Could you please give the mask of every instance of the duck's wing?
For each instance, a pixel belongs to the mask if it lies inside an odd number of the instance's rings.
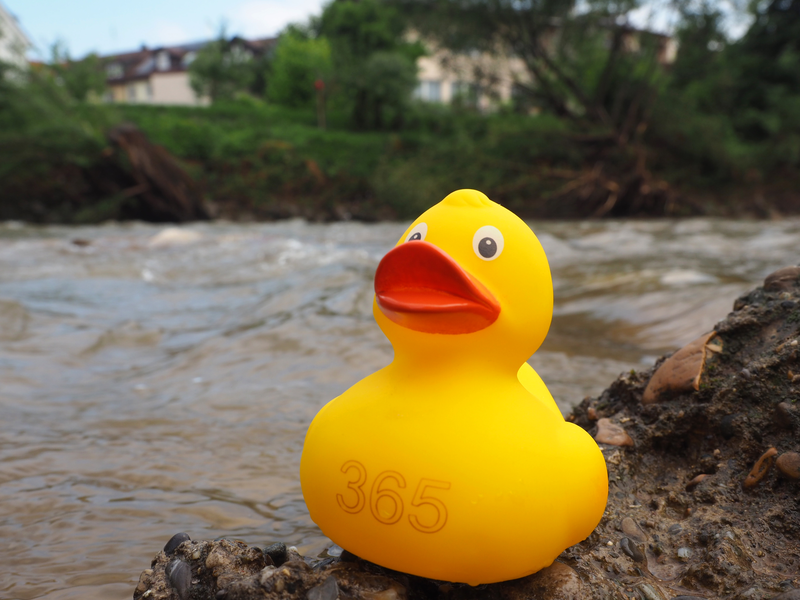
[[[532,367],[526,361],[520,368],[517,375],[520,382],[526,390],[542,402],[542,404],[551,409],[563,419],[563,415],[554,400],[551,394],[540,377]]]

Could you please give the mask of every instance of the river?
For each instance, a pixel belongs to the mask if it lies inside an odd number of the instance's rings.
[[[33,228],[10,222],[0,227],[0,599],[130,599],[139,574],[174,532],[187,531],[195,540],[229,536],[255,545],[283,540],[306,552],[319,552],[329,544],[308,517],[299,487],[298,468],[305,430],[319,408],[362,377],[390,362],[393,352],[372,318],[372,278],[378,261],[404,231],[405,224],[313,224],[293,221],[267,224],[208,223],[178,228],[142,224]],[[531,360],[564,411],[587,395],[597,394],[622,371],[647,367],[658,357],[708,330],[730,310],[734,298],[777,268],[797,263],[800,220],[757,222],[694,219],[681,221],[546,222],[532,224],[548,255],[555,280],[555,315],[550,335]]]

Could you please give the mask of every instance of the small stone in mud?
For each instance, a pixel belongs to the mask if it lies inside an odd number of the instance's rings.
[[[785,475],[793,479],[800,479],[800,454],[795,452],[786,452],[777,458],[776,467]]]
[[[640,563],[644,561],[644,556],[643,554],[632,540],[626,537],[623,537],[620,542],[620,547],[625,554],[629,556],[633,560]]]
[[[336,600],[339,596],[339,589],[335,578],[332,576],[327,577],[323,583],[310,589],[306,595],[307,600]]]
[[[646,583],[642,583],[637,586],[639,591],[640,595],[643,600],[665,600],[664,596],[653,585]]]
[[[764,291],[776,291],[789,290],[797,283],[800,276],[800,267],[794,266],[780,269],[767,276],[764,281]]]
[[[163,551],[168,555],[172,555],[178,547],[182,542],[190,540],[190,536],[185,532],[181,532],[172,536],[169,540],[164,547]]]
[[[543,569],[531,576],[508,583],[508,598],[546,598],[550,600],[571,600],[575,598],[583,598],[587,596],[586,591],[578,574],[570,567],[558,561],[554,561],[550,566]]]
[[[613,423],[610,419],[602,418],[597,421],[597,432],[594,439],[599,443],[603,443],[618,446],[633,446],[634,444],[632,439],[621,426]]]
[[[283,564],[287,559],[287,548],[285,543],[281,542],[276,542],[264,548],[264,554],[269,557],[274,565],[279,566]]]
[[[793,428],[796,422],[796,412],[788,402],[781,402],[776,406],[775,413],[775,419],[779,425],[783,426],[789,429]]]
[[[624,534],[628,537],[634,540],[642,542],[645,541],[645,536],[639,527],[631,517],[625,517],[622,522],[621,527]]]
[[[800,600],[800,589],[794,589],[774,596],[771,600]]]
[[[722,435],[725,439],[729,439],[733,437],[736,433],[736,429],[734,425],[734,421],[738,415],[736,414],[730,414],[732,415],[727,415],[721,419],[720,424],[720,431]]]
[[[715,331],[711,331],[686,345],[664,361],[660,367],[655,371],[643,393],[641,401],[644,404],[651,404],[662,400],[665,396],[698,390],[703,369],[710,346],[709,342],[717,335]]]
[[[703,481],[705,478],[709,477],[709,474],[699,474],[691,480],[686,484],[686,489],[689,490],[693,488]]]
[[[769,449],[759,458],[746,478],[743,485],[745,489],[750,489],[757,485],[768,473],[774,461],[774,458],[778,451],[774,447]]]
[[[191,569],[187,563],[177,558],[167,565],[165,572],[170,583],[177,593],[180,600],[186,600],[189,596],[189,591],[192,581],[192,576]]]

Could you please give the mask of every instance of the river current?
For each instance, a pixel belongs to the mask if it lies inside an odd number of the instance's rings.
[[[207,223],[178,228],[142,224],[35,228],[12,223],[0,224],[0,599],[130,599],[139,574],[174,532],[187,531],[194,539],[235,538],[253,545],[284,541],[307,553],[321,552],[329,543],[306,514],[297,472],[305,431],[316,412],[329,400],[392,359],[392,348],[372,319],[372,279],[377,263],[404,231],[406,224],[313,224],[291,221],[267,224]],[[684,220],[532,223],[550,259],[555,291],[555,314],[549,337],[531,360],[564,411],[587,395],[597,395],[622,371],[649,367],[656,357],[711,329],[731,308],[733,300],[777,268],[798,263],[799,221]]]

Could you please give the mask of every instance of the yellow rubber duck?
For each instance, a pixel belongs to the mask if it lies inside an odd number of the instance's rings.
[[[476,585],[523,577],[547,566],[566,548],[586,538],[598,524],[606,507],[608,484],[604,459],[596,443],[583,429],[565,421],[540,377],[525,362],[544,340],[550,325],[553,305],[551,275],[544,251],[530,228],[515,215],[475,190],[457,190],[419,217],[380,263],[375,276],[374,316],[396,351],[393,363],[362,380],[321,409],[307,432],[300,468],[302,491],[312,519],[332,541],[358,556],[388,568],[430,578]]]

